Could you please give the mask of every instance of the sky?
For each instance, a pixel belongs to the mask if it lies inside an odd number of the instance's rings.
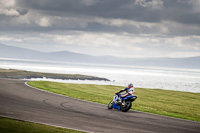
[[[0,43],[11,46],[15,46],[44,52],[67,51],[98,56],[108,55],[120,57],[137,58],[162,57],[170,57],[174,58],[185,57],[200,56],[200,0],[0,0]]]

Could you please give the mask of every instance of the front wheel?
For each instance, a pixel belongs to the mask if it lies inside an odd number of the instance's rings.
[[[113,107],[114,102],[112,100],[108,105],[108,109],[112,109]]]
[[[121,105],[121,110],[124,112],[126,112],[131,108],[132,104],[130,101],[125,101],[125,104],[123,105]]]

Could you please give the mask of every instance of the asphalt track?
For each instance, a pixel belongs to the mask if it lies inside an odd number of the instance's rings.
[[[20,80],[16,80],[0,79],[0,116],[3,116],[11,118],[33,122],[40,123],[73,129],[90,132],[104,132],[108,133],[113,132],[119,133],[126,132],[131,132],[129,133],[137,132],[148,133],[152,132],[154,133],[158,132],[183,133],[181,132],[190,133],[200,133],[200,123],[191,121],[173,118],[156,115],[140,112],[134,111],[130,111],[125,113],[114,109],[112,110],[108,110],[106,105],[98,104],[77,99],[58,95],[50,93],[29,87],[25,85],[25,81]]]

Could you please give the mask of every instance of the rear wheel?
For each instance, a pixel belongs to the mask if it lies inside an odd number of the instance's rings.
[[[131,108],[132,104],[130,101],[125,101],[125,104],[123,105],[121,105],[121,110],[124,112],[126,112]]]
[[[108,109],[112,109],[113,107],[114,102],[112,100],[108,105]]]

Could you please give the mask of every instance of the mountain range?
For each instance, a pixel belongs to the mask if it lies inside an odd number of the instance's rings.
[[[36,51],[28,49],[11,46],[6,45],[4,44],[0,44],[0,58],[25,59],[30,60],[51,61],[65,62],[86,63],[101,64],[122,65],[142,66],[149,67],[162,67],[179,68],[200,69],[200,56],[195,57],[181,58],[122,58],[111,56],[94,56],[85,54],[75,53],[67,51],[51,52],[48,53]]]

